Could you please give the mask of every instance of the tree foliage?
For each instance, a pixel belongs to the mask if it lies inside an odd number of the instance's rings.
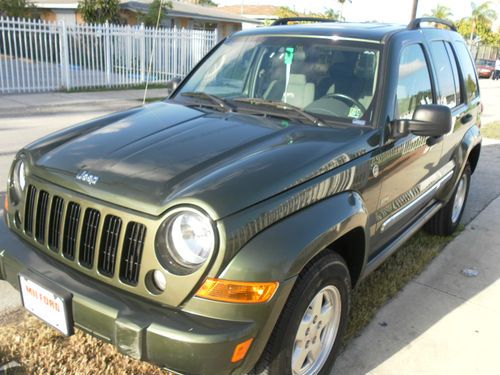
[[[38,18],[39,14],[37,9],[31,1],[27,0],[0,0],[0,15],[11,17],[32,18]]]
[[[278,18],[282,18],[299,17],[300,15],[299,13],[286,6],[281,6],[276,13],[276,15]]]
[[[111,23],[119,23],[119,0],[80,0],[78,4],[78,11],[86,23],[92,23],[101,24],[107,21]]]
[[[144,23],[145,26],[150,27],[156,27],[158,20],[159,16],[159,24],[163,21],[167,14],[168,10],[172,8],[172,4],[170,0],[153,0],[148,8],[148,12],[141,16],[139,20]]]
[[[217,7],[218,5],[218,4],[211,0],[198,0],[197,3],[198,4],[204,6]]]
[[[435,8],[432,9],[430,14],[426,14],[426,16],[429,16],[438,18],[446,20],[451,20],[453,14],[450,8],[439,4],[437,4]]]
[[[456,23],[458,31],[464,38],[469,39],[478,40],[481,44],[497,46],[500,46],[500,32],[492,30],[492,23],[496,20],[497,16],[496,12],[491,7],[491,3],[488,1],[479,5],[474,3],[471,4],[472,7],[471,16],[461,19]]]

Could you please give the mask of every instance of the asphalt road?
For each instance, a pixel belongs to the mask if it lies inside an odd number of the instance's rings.
[[[69,106],[65,108],[57,108],[57,112],[45,111],[41,114],[39,110],[33,110],[27,109],[24,116],[20,117],[18,113],[10,117],[3,112],[0,124],[0,195],[5,191],[7,173],[12,160],[17,150],[34,140],[52,132],[78,122],[84,121],[119,109],[119,106],[111,109],[107,106],[94,105],[82,107]],[[472,180],[471,189],[463,220],[465,224],[469,222],[476,216],[491,202],[500,195],[500,166],[500,142],[484,140],[480,161]],[[500,81],[487,81],[481,80],[481,87],[485,109],[484,116],[485,122],[500,120],[500,109],[497,102],[500,95]],[[0,281],[0,316],[2,311],[18,305],[20,300],[16,293],[5,281]],[[2,220],[0,220],[0,241],[7,230]],[[3,100],[0,96],[0,105]]]

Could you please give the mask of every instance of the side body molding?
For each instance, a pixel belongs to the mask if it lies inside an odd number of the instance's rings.
[[[266,229],[247,243],[236,255],[221,273],[219,277],[231,280],[258,281],[285,280],[299,274],[305,265],[320,252],[343,235],[356,228],[367,228],[368,213],[360,195],[355,192],[344,192],[319,202],[294,214]],[[365,263],[368,244],[368,236],[365,229]]]

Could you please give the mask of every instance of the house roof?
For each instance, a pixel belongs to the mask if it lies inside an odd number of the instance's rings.
[[[202,6],[179,1],[172,1],[172,9],[168,10],[168,14],[171,16],[208,20],[241,23],[247,23],[260,24],[259,21],[241,16],[227,13],[220,10],[216,7]],[[152,0],[137,0],[133,1],[125,0],[121,0],[121,8],[139,12],[146,12]]]
[[[254,19],[252,19],[222,11],[215,7],[202,6],[178,1],[172,1],[172,9],[168,10],[168,15],[176,17],[182,17],[207,20],[212,21],[218,21],[240,23],[248,23],[259,24],[260,22]],[[78,0],[35,0],[35,6],[47,9],[76,9],[78,5]],[[120,8],[138,12],[146,12],[152,0],[137,0],[133,1],[125,0],[121,0]]]
[[[277,18],[277,13],[280,8],[279,6],[267,5],[231,5],[227,6],[219,6],[219,10],[229,13],[234,14],[245,16],[264,18]]]

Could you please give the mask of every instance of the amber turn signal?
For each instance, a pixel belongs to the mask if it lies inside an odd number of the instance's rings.
[[[235,363],[245,358],[246,355],[253,341],[253,337],[237,345],[234,350],[233,353],[231,360],[232,363]]]
[[[197,297],[218,301],[238,303],[262,303],[271,299],[278,287],[279,283],[277,282],[252,282],[234,281],[210,278],[207,278],[196,294]]]

